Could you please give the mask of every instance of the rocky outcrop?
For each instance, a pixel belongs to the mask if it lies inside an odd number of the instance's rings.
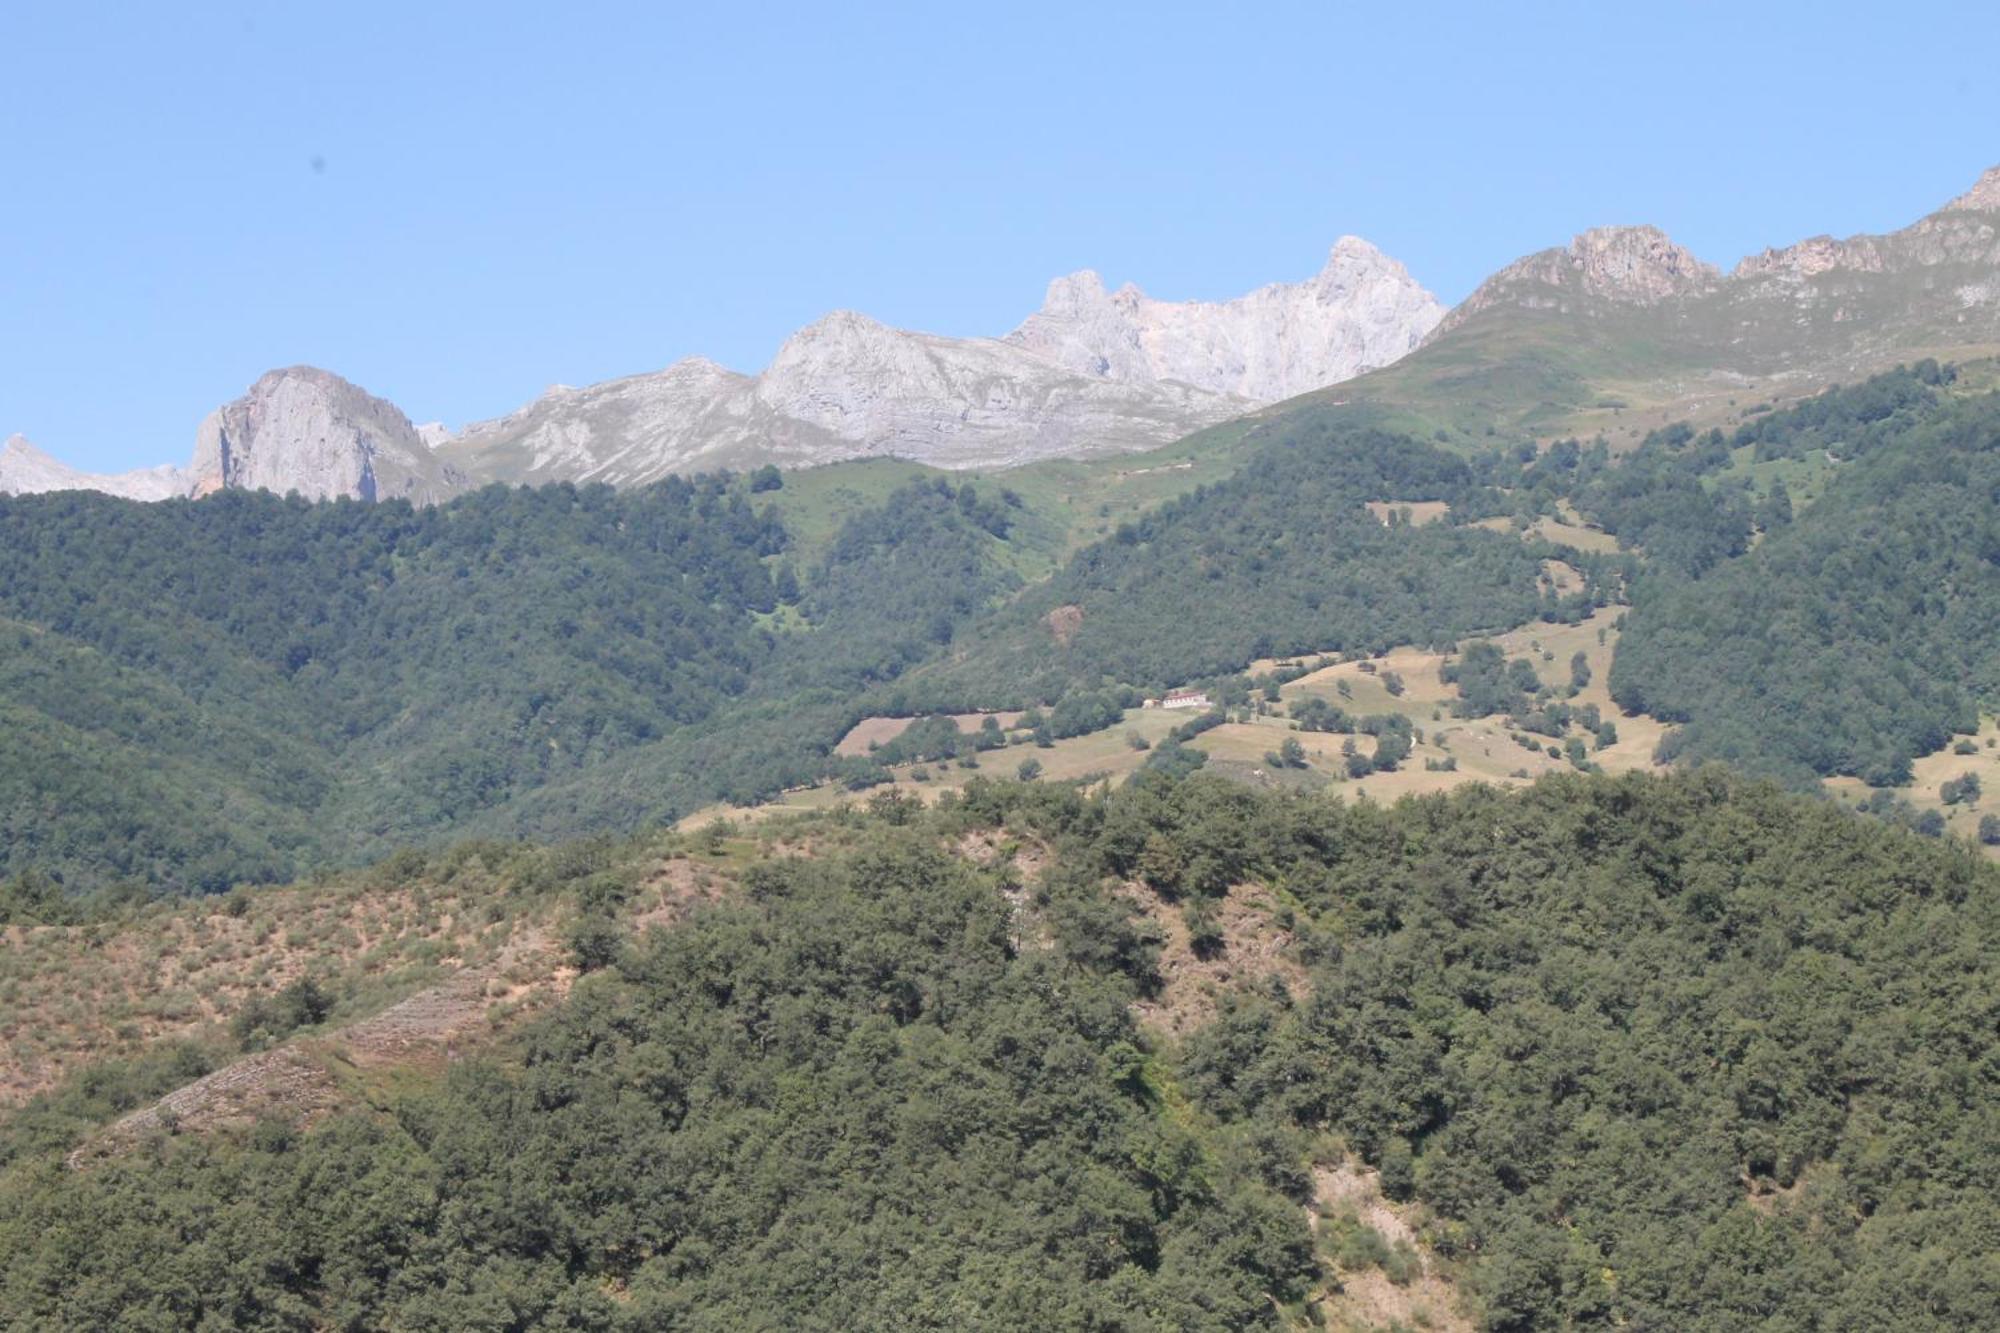
[[[1807,372],[1820,365],[1829,376],[1859,373],[1903,353],[1929,354],[2000,339],[2000,166],[1943,208],[1893,233],[1836,239],[1825,234],[1746,257],[1726,277],[1675,244],[1656,228],[1604,228],[1579,234],[1568,246],[1531,255],[1504,268],[1443,319],[1432,341],[1493,313],[1522,309],[1558,312],[1620,327],[1627,347],[1675,360],[1683,369],[1708,368],[1731,373]]]
[[[0,444],[0,494],[33,494],[78,490],[97,491],[133,500],[154,501],[186,494],[188,485],[185,472],[174,466],[162,466],[118,474],[92,474],[65,465],[17,434]]]
[[[294,493],[315,500],[346,496],[368,500],[401,498],[433,504],[463,486],[464,479],[440,462],[402,411],[328,371],[302,366],[266,373],[242,397],[210,414],[200,425],[190,470],[190,492],[198,496],[227,487]]]
[[[1304,283],[1271,285],[1227,302],[1170,302],[1153,300],[1131,284],[1108,294],[1096,272],[1085,271],[1052,282],[1042,309],[1007,338],[1084,377],[1140,384],[1171,381],[1264,404],[1299,395],[1390,363],[1411,351],[1443,316],[1443,306],[1399,265],[1361,238],[1346,236],[1335,243],[1321,272]]]
[[[740,424],[748,409],[741,399],[753,381],[698,356],[686,359],[661,371],[618,379],[582,388],[555,385],[531,403],[508,416],[468,426],[437,446],[440,458],[452,466],[487,477],[532,483],[561,479],[641,484],[679,470],[696,470],[744,461],[735,448],[748,438]]]
[[[1596,301],[1616,306],[1646,306],[1713,291],[1722,280],[1720,272],[1671,240],[1661,229],[1652,226],[1599,227],[1577,234],[1567,246],[1531,254],[1503,268],[1445,317],[1436,330],[1441,334],[1461,326],[1483,311],[1497,307],[1555,308],[1577,313]]]
[[[1987,169],[1971,189],[1948,204],[1944,211],[2000,212],[2000,166],[1995,166]]]

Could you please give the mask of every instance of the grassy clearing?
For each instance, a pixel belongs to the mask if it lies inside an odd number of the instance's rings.
[[[1518,532],[1524,541],[1537,538],[1585,552],[1614,553],[1620,549],[1616,538],[1600,529],[1575,521],[1570,521],[1543,515],[1524,528],[1518,526],[1512,517],[1498,516],[1478,521],[1473,525],[1497,532]]]
[[[1944,817],[1947,834],[1976,843],[1979,822],[1985,814],[2000,814],[2000,717],[1984,717],[1977,732],[1969,738],[1958,738],[1941,750],[1917,759],[1912,766],[1912,783],[1892,791],[1894,795],[1906,800],[1919,812],[1936,810]],[[1850,805],[1860,804],[1875,792],[1855,777],[1828,778],[1824,785],[1839,800]],[[1944,784],[1970,775],[1978,778],[1982,795],[1971,801],[1945,805],[1941,790]],[[1982,848],[1989,858],[2000,859],[2000,845]],[[1959,753],[1961,747],[1969,744],[1971,753]]]
[[[1365,506],[1380,523],[1389,524],[1393,517],[1400,514],[1412,526],[1423,526],[1427,524],[1442,521],[1450,512],[1450,504],[1444,501],[1366,501]]]
[[[1375,659],[1331,665],[1280,687],[1280,699],[1268,712],[1239,715],[1190,741],[1220,772],[1263,786],[1326,787],[1338,795],[1390,802],[1403,796],[1447,791],[1468,781],[1516,785],[1571,766],[1567,758],[1547,753],[1552,738],[1535,736],[1533,748],[1522,745],[1504,717],[1461,719],[1450,714],[1459,691],[1438,678],[1448,655],[1406,646]],[[980,755],[974,769],[955,763],[907,764],[893,770],[894,783],[857,793],[831,784],[797,791],[757,808],[713,806],[687,817],[681,829],[700,829],[719,819],[761,821],[776,815],[831,809],[889,790],[928,802],[980,775],[1013,778],[1024,761],[1034,759],[1044,781],[1102,778],[1121,783],[1141,766],[1154,746],[1191,713],[1135,708],[1115,727],[1041,748],[1021,743]],[[1621,715],[1604,687],[1623,609],[1605,608],[1575,627],[1537,622],[1493,638],[1509,656],[1529,659],[1547,684],[1568,685],[1572,657],[1581,650],[1591,670],[1591,681],[1569,701],[1576,706],[1594,703],[1618,728],[1617,742],[1589,753],[1590,761],[1611,772],[1657,769],[1652,757],[1667,728],[1651,717]],[[1418,735],[1411,755],[1396,771],[1348,778],[1343,748],[1350,742],[1363,753],[1373,753],[1372,736],[1297,731],[1287,713],[1292,702],[1317,695],[1355,715],[1398,713],[1409,717]],[[1305,751],[1306,769],[1276,769],[1266,761],[1290,737]],[[858,740],[885,739],[908,725],[908,719],[870,719],[875,729]],[[1252,674],[1282,665],[1277,658],[1251,664]],[[1385,682],[1391,675],[1400,679],[1403,693],[1393,695]],[[1148,750],[1134,748],[1133,735],[1147,741]]]

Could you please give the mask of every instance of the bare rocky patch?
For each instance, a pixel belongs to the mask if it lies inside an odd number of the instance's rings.
[[[1476,1325],[1461,1311],[1458,1292],[1422,1237],[1415,1206],[1394,1204],[1381,1193],[1379,1174],[1350,1159],[1335,1165],[1316,1165],[1309,1215],[1330,1279],[1309,1298],[1323,1328],[1349,1330],[1425,1329],[1437,1333],[1472,1333]],[[1387,1264],[1359,1262],[1360,1253],[1387,1254]]]
[[[1068,604],[1054,609],[1044,617],[1044,622],[1048,627],[1053,638],[1059,645],[1068,646],[1084,621],[1084,611],[1080,605]]]
[[[1128,883],[1116,890],[1131,901],[1160,931],[1164,941],[1159,966],[1161,985],[1157,995],[1134,1002],[1133,1012],[1143,1026],[1159,1034],[1178,1038],[1214,1020],[1220,995],[1230,989],[1276,977],[1294,996],[1302,998],[1309,988],[1305,970],[1291,955],[1292,934],[1277,921],[1277,905],[1268,887],[1248,883],[1232,887],[1216,907],[1221,946],[1204,954],[1196,951],[1181,907],[1143,884]]]

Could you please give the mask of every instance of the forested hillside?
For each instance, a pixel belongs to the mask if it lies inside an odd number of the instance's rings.
[[[221,888],[242,879],[281,878],[322,859],[345,860],[451,830],[539,828],[576,832],[641,814],[606,807],[615,794],[576,781],[644,755],[655,784],[642,813],[667,817],[725,793],[747,797],[822,771],[816,757],[842,730],[840,708],[811,710],[814,690],[838,696],[894,674],[1009,584],[989,550],[1004,541],[1006,506],[936,482],[895,494],[882,512],[863,511],[803,587],[781,522],[737,479],[705,478],[619,493],[605,487],[491,488],[438,508],[344,502],[317,504],[235,491],[202,501],[139,505],[81,493],[0,500],[0,873],[37,865],[87,884],[128,877],[156,887]],[[752,762],[714,771],[702,761],[701,737],[780,698],[800,705],[780,745],[743,745]],[[553,801],[561,813],[530,819],[536,801]]]
[[[640,490],[491,488],[438,508],[306,502],[245,493],[147,506],[79,494],[0,500],[0,875],[38,867],[80,890],[111,883],[206,891],[471,833],[556,838],[675,819],[718,799],[750,804],[802,783],[880,780],[879,765],[831,751],[859,718],[1039,705],[1117,719],[1097,703],[1239,672],[1260,657],[1432,646],[1631,603],[1610,679],[1619,704],[1679,724],[1663,752],[1806,780],[1836,773],[1895,783],[1996,700],[2000,593],[1993,569],[2000,404],[1961,393],[1949,369],[1926,363],[1722,431],[1666,428],[1621,457],[1600,441],[1500,447],[1467,457],[1309,405],[1247,433],[1240,470],[1121,525],[1039,583],[1022,582],[1049,554],[1049,517],[993,482],[914,479],[830,525],[815,501],[806,541],[779,517],[780,474],[674,480]],[[1600,531],[1572,530],[1591,551],[1538,539],[1539,523],[1567,513]]]
[[[1948,376],[1927,367],[1840,392],[1745,427],[1723,456],[1746,450],[1760,463],[1823,456],[1837,468],[1818,500],[1793,518],[1788,502],[1766,518],[1763,540],[1741,557],[1717,564],[1694,583],[1663,582],[1637,599],[1610,677],[1617,702],[1682,724],[1671,753],[1806,780],[1843,773],[1890,786],[1908,781],[1912,758],[1942,748],[2000,699],[2000,396],[1958,397],[1943,391]]]
[[[1711,770],[1667,779],[1560,777],[1515,794],[1480,787],[1385,808],[1153,775],[1107,795],[984,782],[928,814],[898,802],[796,828],[766,850],[706,842],[737,887],[679,925],[620,943],[573,931],[587,974],[560,1009],[492,1052],[304,1130],[273,1117],[247,1130],[170,1133],[75,1171],[60,1164],[100,1101],[65,1093],[0,1148],[0,1321],[15,1326],[743,1328],[1304,1327],[1313,1303],[1378,1263],[1405,1282],[1414,1257],[1330,1209],[1316,1182],[1349,1152],[1377,1166],[1389,1198],[1420,1204],[1424,1246],[1481,1328],[1967,1329],[2000,1323],[2000,1142],[1995,1132],[2000,874],[1969,853]],[[1278,906],[1271,940],[1216,934],[1210,955],[1278,947],[1296,983],[1247,974],[1218,997],[1217,1017],[1174,1042],[1134,1020],[1163,985],[1160,926],[1135,906],[1156,894],[1196,929],[1243,883],[1262,884]],[[587,913],[635,892],[648,866],[615,860],[573,887]]]
[[[1485,514],[1497,506],[1488,481],[1458,456],[1412,438],[1354,424],[1321,408],[1297,413],[1258,433],[1262,442],[1233,477],[1173,501],[1077,554],[1050,582],[979,628],[940,676],[977,690],[1053,697],[1073,683],[1117,682],[1155,688],[1240,669],[1256,658],[1307,652],[1374,652],[1399,644],[1440,644],[1536,619],[1578,619],[1618,591],[1608,569],[1588,568],[1583,590],[1563,596],[1545,585],[1543,561],[1578,558],[1578,553],[1463,524],[1385,523],[1367,508],[1368,502],[1448,502],[1460,516]]]

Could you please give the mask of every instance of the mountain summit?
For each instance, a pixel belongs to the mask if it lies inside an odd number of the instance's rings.
[[[1444,314],[1441,304],[1411,278],[1404,267],[1361,238],[1346,235],[1337,241],[1319,275],[1301,284],[1273,284],[1227,302],[1157,301],[1130,284],[1108,294],[1096,272],[1086,270],[1051,282],[1044,306],[1006,338],[1082,376],[1128,383],[1181,382],[1201,390],[1272,403],[1389,364],[1414,348]]]
[[[1499,306],[1568,309],[1579,297],[1631,306],[1650,306],[1669,299],[1712,291],[1721,278],[1720,272],[1674,242],[1656,226],[1599,226],[1576,235],[1568,245],[1531,254],[1499,270],[1440,323],[1440,334],[1460,326],[1483,311]]]
[[[1838,239],[1824,234],[1748,256],[1726,274],[1699,259],[1655,227],[1608,227],[1582,232],[1567,245],[1527,256],[1501,269],[1444,319],[1415,354],[1341,387],[1341,398],[1409,413],[1433,430],[1471,442],[1517,432],[1544,438],[1598,435],[1636,441],[1649,429],[1683,419],[1718,425],[1758,398],[1779,403],[1916,359],[1992,356],[2000,347],[2000,167],[1942,207],[1894,232]]]
[[[306,365],[265,373],[242,398],[213,411],[200,425],[190,473],[195,496],[226,487],[296,492],[312,500],[348,496],[367,500],[404,498],[423,503],[436,502],[463,482],[440,464],[403,412],[334,374]]]

